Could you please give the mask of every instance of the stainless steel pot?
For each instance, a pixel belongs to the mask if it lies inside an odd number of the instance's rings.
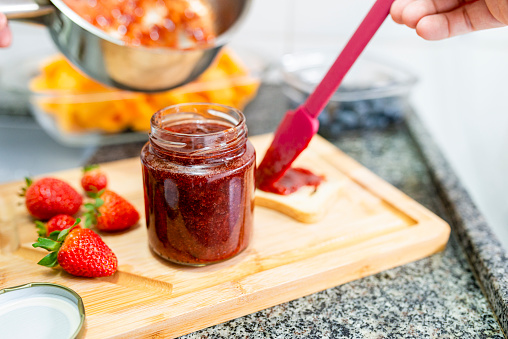
[[[221,48],[229,39],[247,12],[251,0],[207,0],[213,12],[217,36],[214,46],[204,49],[181,50],[169,48],[149,48],[129,46],[122,41],[108,35],[85,20],[71,10],[60,0],[0,0],[0,11],[6,14],[9,19],[27,21],[46,25],[53,40],[62,53],[74,64],[89,76],[106,85],[133,91],[152,92],[168,90],[185,84],[195,79],[209,66]]]

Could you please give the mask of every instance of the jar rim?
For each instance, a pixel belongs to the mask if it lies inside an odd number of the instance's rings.
[[[198,137],[219,135],[224,133],[238,128],[245,124],[246,119],[244,115],[239,109],[229,106],[221,104],[211,103],[192,103],[182,103],[168,106],[161,109],[154,113],[151,118],[150,122],[152,131],[157,131],[159,133],[165,133],[177,136],[185,136]],[[156,120],[158,118],[165,112],[172,110],[177,110],[173,113],[198,113],[196,112],[190,112],[187,110],[181,108],[186,107],[216,107],[225,110],[221,113],[234,112],[239,116],[234,124],[233,121],[229,120],[232,124],[232,126],[220,131],[208,133],[192,133],[192,134],[170,131],[167,130],[163,127],[159,126]]]
[[[164,153],[170,152],[175,157],[179,156],[208,157],[218,157],[235,151],[245,144],[247,136],[246,118],[240,110],[226,105],[211,103],[185,103],[166,107],[158,111],[152,116],[149,140],[157,152]],[[198,124],[202,122],[214,122],[225,127],[217,131],[195,131],[189,133],[167,129],[172,126],[187,123]]]

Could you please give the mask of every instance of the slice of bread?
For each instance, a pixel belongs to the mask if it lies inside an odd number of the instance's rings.
[[[261,206],[276,210],[289,216],[301,222],[308,223],[314,223],[320,221],[326,214],[329,209],[338,199],[340,190],[345,184],[346,180],[339,180],[333,179],[330,181],[323,181],[316,190],[313,186],[304,186],[294,193],[287,195],[281,195],[267,192],[257,189],[255,195],[255,204]]]

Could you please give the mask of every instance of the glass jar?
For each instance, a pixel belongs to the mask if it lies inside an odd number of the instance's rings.
[[[176,263],[197,266],[219,262],[235,256],[247,247],[251,236],[253,222],[254,192],[255,150],[247,138],[247,129],[244,115],[238,110],[223,105],[193,103],[170,106],[154,114],[151,120],[151,131],[148,142],[141,151],[146,219],[149,244],[153,251],[163,258]]]

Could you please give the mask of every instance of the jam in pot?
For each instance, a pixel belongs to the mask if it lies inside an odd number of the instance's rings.
[[[247,138],[247,129],[244,116],[240,111],[226,106],[211,104],[182,104],[169,107],[154,114],[151,121],[151,131],[149,140],[142,150],[141,155],[143,174],[146,220],[149,244],[153,251],[164,258],[175,263],[198,266],[219,262],[234,256],[246,248],[250,240],[253,222],[254,192],[255,150]]]
[[[186,49],[210,46],[215,38],[214,18],[213,11],[208,2],[203,0],[62,0],[67,6],[84,19],[112,37],[123,40],[127,44],[133,46],[155,47],[159,48],[164,47]]]

